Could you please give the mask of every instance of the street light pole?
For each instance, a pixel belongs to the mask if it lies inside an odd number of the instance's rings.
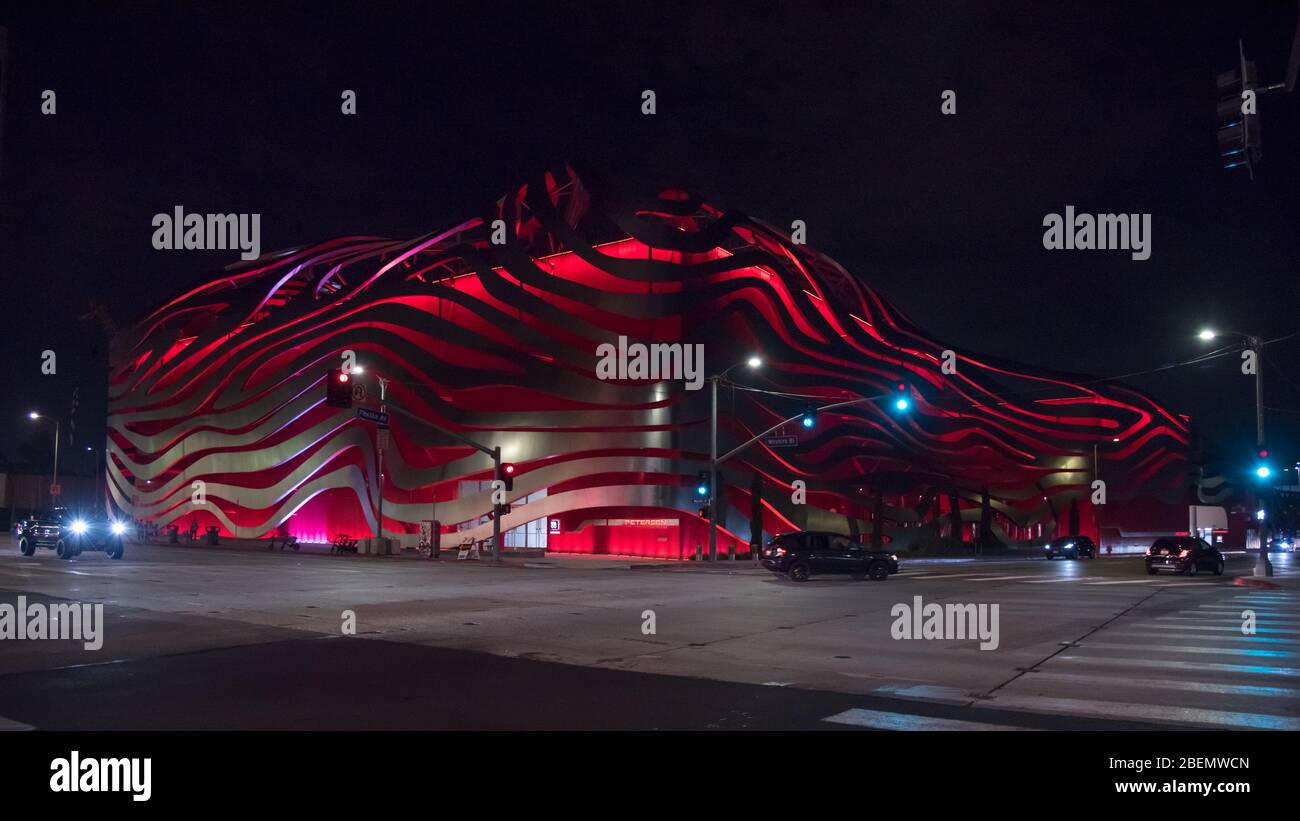
[[[58,484],[59,451],[60,447],[60,421],[56,416],[53,420],[55,425],[53,476],[49,495],[51,502],[51,508],[55,503],[55,496],[54,489]],[[34,411],[28,413],[28,418],[34,421],[39,421],[51,418]]]
[[[1232,331],[1228,334],[1244,340],[1248,349],[1254,353],[1254,363],[1256,418],[1256,443],[1258,452],[1263,453],[1265,448],[1264,413],[1262,378],[1262,365],[1265,340],[1259,336]],[[1258,520],[1259,554],[1253,575],[1258,576],[1273,576],[1273,568],[1268,557],[1268,522],[1266,517]],[[1259,491],[1259,499],[1266,513],[1269,493],[1266,485]],[[1200,332],[1199,337],[1203,340],[1210,340],[1219,334],[1213,330],[1207,329]],[[1266,482],[1269,476],[1264,474],[1258,476],[1262,482]]]
[[[59,419],[55,418],[54,456],[52,489],[58,485],[59,458],[60,440],[60,423]],[[51,500],[53,507],[53,497]]]
[[[386,431],[382,428],[377,427],[377,456],[378,494],[377,513],[378,517],[377,532],[378,540],[382,547],[383,555],[388,554],[387,541],[383,533],[384,472],[385,468],[384,459],[384,442]],[[386,414],[386,387],[389,381],[381,376],[377,376],[380,387],[380,414]]]
[[[1262,368],[1264,341],[1261,337],[1251,335],[1246,338],[1254,354],[1257,450],[1262,452],[1265,446],[1263,388],[1262,383]],[[1273,569],[1268,554],[1268,540],[1269,522],[1267,516],[1259,522],[1259,533],[1260,551],[1253,575],[1257,577],[1273,576]],[[1267,485],[1261,490],[1261,501],[1267,514],[1269,503]]]
[[[709,542],[709,561],[715,561],[717,553],[717,522],[719,507],[718,503],[717,438],[718,416],[718,384],[720,379],[719,375],[710,376],[711,390],[710,469],[710,490],[709,509],[710,513]]]
[[[501,480],[501,449],[499,445],[492,448],[493,470],[494,483],[492,488],[493,530],[493,537],[492,557],[494,562],[499,562],[501,558],[501,532],[500,527],[501,507],[496,501],[496,482]]]

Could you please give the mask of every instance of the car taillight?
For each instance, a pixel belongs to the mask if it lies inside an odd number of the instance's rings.
[[[787,553],[786,548],[778,547],[772,551],[772,555],[776,557],[784,557]]]
[[[1188,549],[1183,549],[1178,553],[1179,558],[1185,558],[1189,556],[1191,551]]]

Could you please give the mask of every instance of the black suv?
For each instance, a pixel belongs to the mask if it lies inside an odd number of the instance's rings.
[[[1059,556],[1071,559],[1078,559],[1083,557],[1096,558],[1096,546],[1089,537],[1080,535],[1074,536],[1060,537],[1046,544],[1043,549],[1045,558],[1049,560]]]
[[[884,580],[899,570],[897,556],[885,551],[874,551],[844,535],[817,531],[804,531],[780,534],[769,540],[762,552],[762,564],[765,568],[799,582],[805,581],[813,574],[850,574],[856,579]]]
[[[1207,570],[1221,576],[1224,568],[1224,555],[1202,539],[1188,536],[1159,538],[1146,552],[1145,559],[1147,574],[1155,575],[1159,570],[1172,570],[1182,574],[1195,575],[1202,570]]]
[[[15,534],[20,552],[23,556],[33,556],[38,548],[52,549],[60,559],[70,559],[85,551],[102,551],[111,559],[121,559],[124,553],[124,536],[126,529],[124,524],[107,517],[93,515],[79,516],[64,508],[53,508],[36,513],[16,523]]]

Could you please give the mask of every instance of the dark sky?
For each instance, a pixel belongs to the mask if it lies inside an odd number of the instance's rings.
[[[30,406],[65,412],[74,387],[81,385],[80,427],[101,442],[104,381],[94,327],[77,319],[89,299],[101,299],[124,324],[235,259],[235,253],[154,251],[151,217],[180,203],[189,212],[260,212],[263,251],[356,232],[408,238],[461,220],[550,165],[570,159],[638,192],[676,183],[781,226],[804,219],[809,242],[867,280],[935,337],[952,345],[1054,369],[1102,375],[1142,371],[1191,357],[1204,348],[1193,336],[1204,323],[1276,337],[1300,330],[1300,94],[1261,97],[1265,159],[1254,182],[1217,167],[1214,76],[1235,64],[1239,36],[1267,82],[1282,80],[1295,26],[1296,3],[1039,3],[788,3],[779,9],[709,4],[400,4],[233,4],[0,7],[0,23],[9,27],[10,66],[0,187],[0,270],[7,295],[0,408],[0,452],[13,458],[33,433],[23,416]],[[1253,446],[1253,387],[1231,357],[1130,380],[1183,413],[1226,453],[1249,454]],[[1140,263],[1119,252],[1044,251],[1042,219],[1068,205],[1086,212],[1152,213],[1152,257]],[[1300,461],[1300,336],[1272,348],[1265,371],[1270,445],[1283,466]],[[40,375],[40,351],[60,353],[58,376]],[[339,114],[341,90],[358,92],[358,116]],[[942,90],[957,91],[957,116],[940,115]],[[39,114],[43,89],[57,91],[57,115]],[[640,114],[640,94],[657,92],[658,114]]]

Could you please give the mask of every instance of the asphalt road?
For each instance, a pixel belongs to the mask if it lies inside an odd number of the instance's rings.
[[[121,562],[90,553],[65,563],[47,552],[29,560],[0,539],[0,606],[18,599],[103,603],[104,646],[94,651],[72,641],[0,640],[0,727],[58,729],[322,728],[428,729],[852,729],[1109,729],[1176,728],[1300,729],[1300,573],[1292,556],[1280,556],[1273,590],[1233,584],[1252,560],[1232,557],[1225,577],[1147,577],[1139,559],[911,563],[885,583],[830,577],[796,585],[748,565],[711,569],[602,560],[552,560],[497,566],[464,563],[132,545]],[[998,605],[996,649],[980,649],[980,639],[895,639],[896,607],[915,604]],[[1241,633],[1245,610],[1255,613],[1255,634]],[[354,616],[356,635],[342,635]]]

